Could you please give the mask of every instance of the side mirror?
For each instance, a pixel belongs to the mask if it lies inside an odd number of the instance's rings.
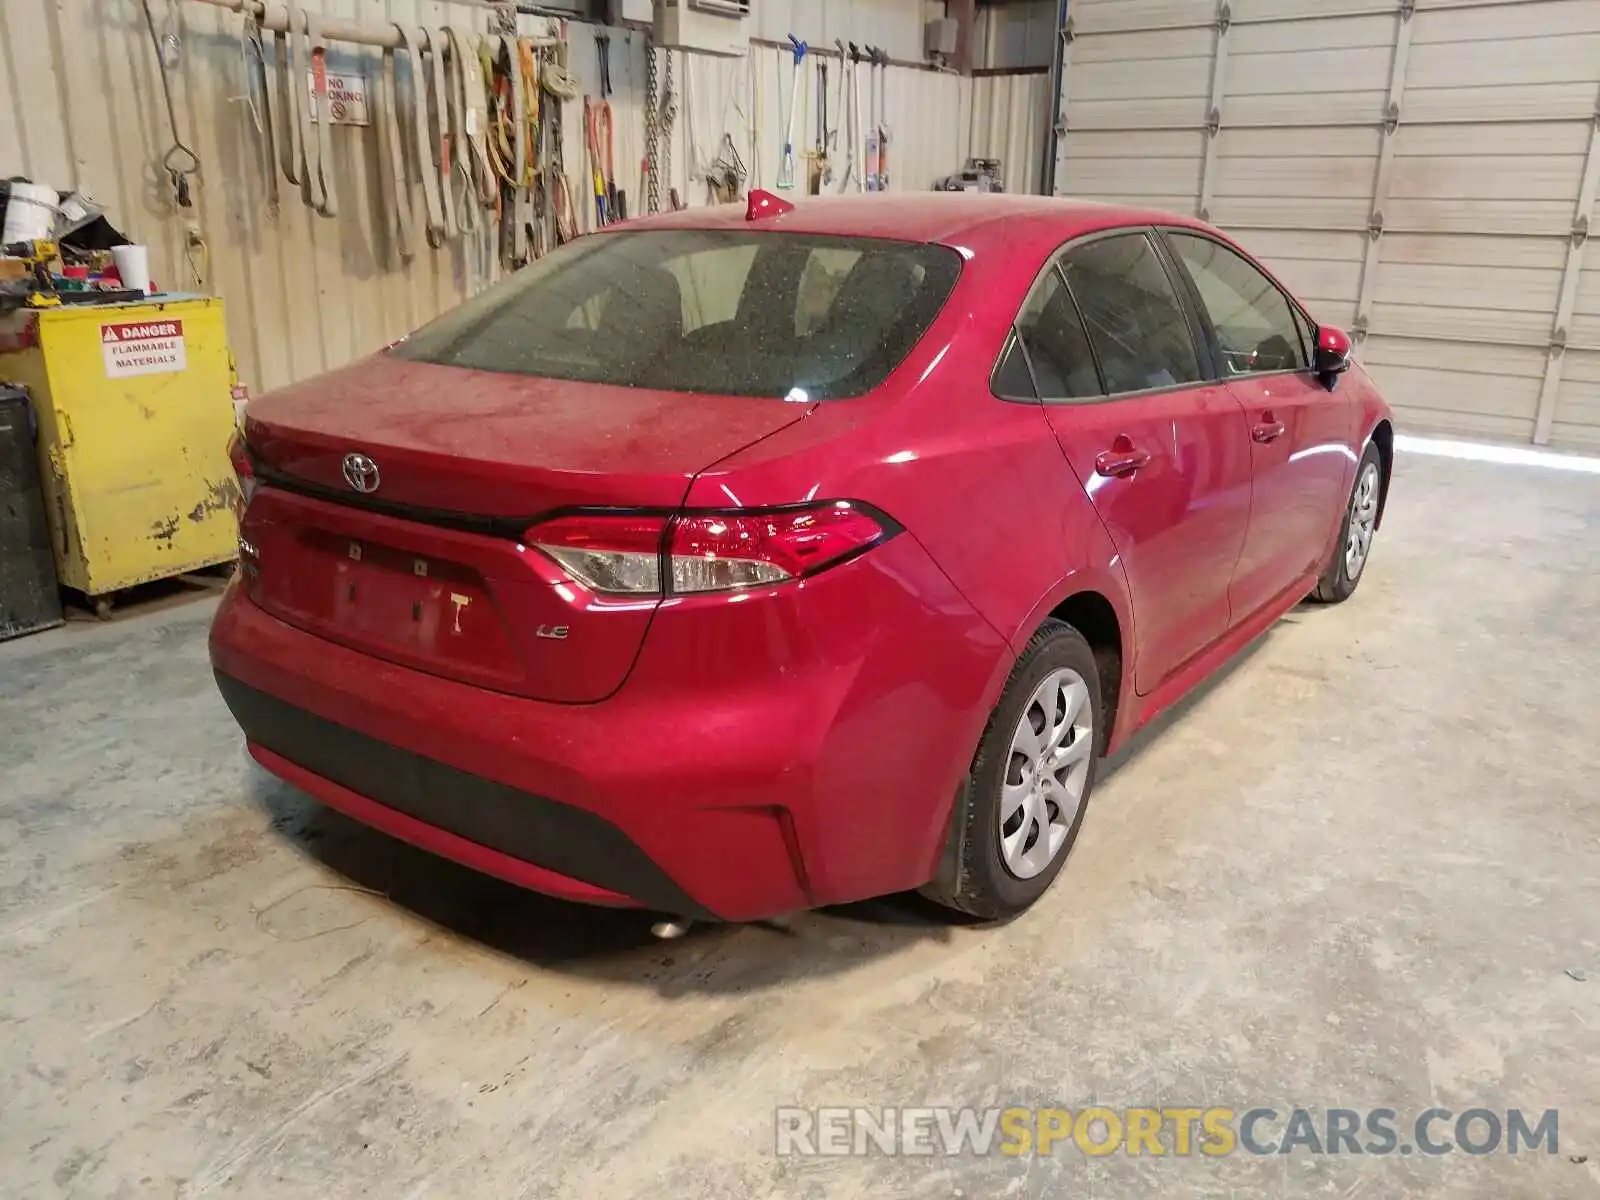
[[[1314,371],[1331,391],[1334,387],[1338,376],[1349,370],[1351,363],[1352,343],[1348,334],[1343,330],[1330,326],[1320,326],[1317,331],[1314,361]]]

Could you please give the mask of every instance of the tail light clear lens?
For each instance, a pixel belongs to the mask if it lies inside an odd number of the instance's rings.
[[[534,527],[525,533],[528,542],[553,559],[573,579],[598,593],[630,595],[661,593],[660,552],[667,519],[662,516],[594,513],[564,516]]]
[[[774,584],[809,575],[862,553],[897,530],[889,523],[847,500],[796,508],[731,512],[690,512],[671,517],[606,513],[569,515],[528,529],[527,541],[553,559],[569,576],[598,593],[627,595],[707,593]]]
[[[241,519],[257,485],[257,479],[253,463],[243,436],[241,432],[235,432],[230,442],[228,451],[231,464],[237,477],[239,497],[235,504],[236,516]]]

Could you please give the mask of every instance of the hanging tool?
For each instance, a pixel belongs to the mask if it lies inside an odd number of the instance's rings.
[[[474,170],[472,143],[473,131],[463,78],[468,69],[465,55],[461,50],[459,33],[446,27],[440,30],[441,39],[447,47],[445,87],[450,137],[450,155],[452,171],[461,178],[462,185],[458,191],[452,191],[452,199],[457,205],[456,224],[461,234],[476,234],[481,228]]]
[[[678,100],[673,83],[673,75],[675,51],[669,47],[666,51],[662,76],[662,86],[657,121],[659,134],[658,155],[654,165],[659,176],[670,188],[672,179],[672,139],[678,108]]]
[[[194,206],[189,178],[199,171],[199,159],[180,137],[169,75],[169,64],[162,48],[163,40],[157,31],[149,0],[144,0],[143,7],[147,26],[157,57],[164,101],[172,143],[161,160],[162,167],[166,170],[173,192],[173,200],[178,208],[186,210]],[[169,33],[168,38],[173,45],[177,44],[176,33]]]
[[[308,206],[320,211],[325,208],[326,198],[323,188],[319,157],[320,145],[316,132],[318,98],[314,88],[310,94],[302,96],[299,104],[300,128],[298,142],[300,157],[297,167],[303,197]],[[290,30],[293,41],[291,58],[292,74],[290,85],[298,94],[304,87],[310,65],[311,44],[310,26],[314,18],[299,7],[295,0],[289,0]]]
[[[409,191],[406,179],[404,145],[401,134],[398,109],[398,87],[394,49],[384,48],[379,67],[379,120],[383,126],[378,142],[380,176],[377,185],[383,200],[387,232],[400,259],[409,260],[412,256],[412,218]]]
[[[838,82],[833,113],[833,123],[826,130],[827,160],[824,183],[831,185],[837,172],[836,167],[840,154],[840,126],[846,119],[847,77],[847,52],[843,41],[836,39],[835,44],[838,66],[837,76]]]
[[[817,54],[817,99],[815,141],[814,148],[808,156],[808,193],[812,195],[820,194],[823,183],[831,178],[831,169],[828,164],[827,133],[827,59],[821,54]]]
[[[276,217],[280,210],[279,191],[275,156],[276,148],[272,117],[265,51],[264,32],[258,13],[245,13],[241,36],[241,51],[245,73],[245,99],[253,118],[261,159],[262,178],[269,215]]]
[[[585,143],[588,173],[592,182],[594,202],[594,229],[607,225],[607,187],[602,168],[602,161],[598,132],[599,103],[593,97],[584,96]]]
[[[788,37],[793,57],[793,73],[791,93],[784,143],[782,149],[777,179],[777,188],[790,191],[794,186],[795,157],[793,147],[795,126],[802,82],[802,64],[807,51],[807,43],[796,38],[791,32]]]
[[[287,181],[298,186],[301,182],[300,165],[303,159],[301,106],[309,101],[302,88],[294,86],[294,81],[300,77],[298,58],[294,51],[295,39],[294,29],[297,12],[291,0],[288,19],[285,30],[274,35],[275,64],[278,76],[278,99],[279,163]]]
[[[610,35],[602,30],[596,32],[594,37],[598,58],[600,93],[601,98],[608,100],[613,91],[610,74]]]
[[[535,176],[530,150],[532,140],[528,126],[531,89],[536,109],[537,85],[526,80],[520,44],[514,36],[492,35],[486,39],[487,77],[490,82],[488,126],[486,144],[498,191],[500,219],[500,250],[502,265],[515,269],[527,260],[530,192]]]
[[[862,118],[860,100],[859,71],[861,56],[858,46],[852,41],[848,46],[849,73],[847,78],[848,90],[841,102],[841,119],[845,125],[847,141],[847,162],[838,192],[843,193],[850,190],[861,191],[863,187],[862,144]],[[846,55],[841,43],[841,59]]]
[[[337,215],[337,201],[335,192],[331,135],[331,108],[328,97],[325,44],[321,16],[307,9],[304,14],[306,36],[309,42],[314,86],[314,103],[308,110],[317,123],[316,138],[315,186],[313,190],[319,201],[315,206],[319,214],[330,218]]]
[[[658,73],[657,50],[653,38],[647,36],[645,44],[645,83],[644,106],[645,141],[640,170],[640,193],[645,199],[645,212],[654,213],[660,210],[660,180],[655,167],[659,154],[658,97]]]
[[[865,186],[867,191],[880,191],[879,177],[880,165],[880,141],[879,118],[877,107],[877,85],[878,49],[869,45],[864,48],[869,69],[868,86],[868,123],[866,143]]]
[[[561,39],[557,45],[541,53],[540,86],[555,102],[543,106],[541,111],[548,114],[547,120],[541,122],[542,161],[544,168],[541,186],[554,245],[566,244],[578,236],[578,209],[571,181],[565,170],[564,157],[564,110],[566,102],[577,98],[580,93],[578,82],[567,68],[568,44],[563,21]]]
[[[457,218],[455,198],[453,160],[450,127],[449,81],[447,75],[446,57],[448,37],[444,28],[428,31],[431,54],[437,153],[431,155],[437,171],[439,186],[439,196],[447,240],[455,240],[461,232]]]
[[[711,202],[720,204],[736,201],[743,190],[747,172],[730,133],[724,133],[719,155],[706,169],[705,177]]]
[[[889,152],[890,134],[887,118],[887,71],[890,61],[887,51],[880,48],[874,51],[874,63],[877,73],[878,93],[876,106],[877,116],[877,142],[878,154],[877,177],[877,191],[889,190]]]
[[[761,144],[760,131],[763,114],[763,93],[758,56],[752,53],[746,57],[746,75],[749,92],[749,112],[745,117],[749,156],[751,185],[757,188],[761,188]]]
[[[488,160],[486,102],[482,63],[476,48],[477,35],[451,27],[448,31],[455,74],[451,99],[453,106],[459,98],[455,124],[458,165],[467,182],[468,204],[475,200],[480,207],[494,209],[498,195],[493,172]]]
[[[414,134],[416,158],[423,185],[426,214],[425,237],[429,245],[436,248],[445,242],[446,230],[430,142],[427,96],[428,92],[421,48],[426,33],[420,28],[397,25],[408,61],[413,109],[411,124]],[[407,185],[407,176],[404,167],[404,155],[397,159],[396,184],[404,190]]]
[[[609,98],[613,91],[610,72],[610,36],[600,31],[594,38],[599,61],[600,96],[594,107],[592,137],[597,186],[603,188],[604,206],[596,210],[601,225],[617,219],[617,191],[612,160],[612,113]]]

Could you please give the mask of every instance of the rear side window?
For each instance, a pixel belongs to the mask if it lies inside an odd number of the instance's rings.
[[[1147,236],[1141,233],[1103,238],[1069,249],[1061,265],[1079,307],[1109,394],[1178,386],[1203,379],[1189,324],[1166,270]]]
[[[1213,328],[1227,374],[1232,376],[1307,368],[1308,362],[1297,315],[1283,293],[1266,275],[1238,254],[1211,239],[1173,231],[1168,233],[1169,242],[1195,286]]]
[[[1035,396],[1046,401],[1097,397],[1102,394],[1098,372],[1079,313],[1057,270],[1053,267],[1033,288],[1015,323],[1015,335],[996,374],[996,386],[1004,396]]]
[[[959,253],[946,247],[886,240],[724,230],[676,230],[607,234],[579,239],[421,329],[396,347],[395,354],[414,360],[493,371],[671,391],[809,400],[859,395],[879,385],[915,346],[947,299],[962,269]]]

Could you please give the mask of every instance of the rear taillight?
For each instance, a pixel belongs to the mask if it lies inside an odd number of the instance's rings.
[[[609,594],[659,594],[661,589],[660,554],[666,518],[659,516],[597,513],[562,517],[531,528],[524,534],[531,544],[555,560],[569,576],[594,591]]]
[[[242,519],[245,509],[254,493],[257,483],[255,468],[242,433],[236,431],[230,442],[228,452],[229,458],[237,478],[239,495],[235,503],[236,516]]]
[[[836,501],[799,508],[683,513],[672,516],[598,512],[563,516],[530,528],[525,535],[529,543],[553,559],[570,577],[599,594],[650,595],[704,593],[776,584],[812,574],[860,554],[897,530],[891,522],[849,501]]]

